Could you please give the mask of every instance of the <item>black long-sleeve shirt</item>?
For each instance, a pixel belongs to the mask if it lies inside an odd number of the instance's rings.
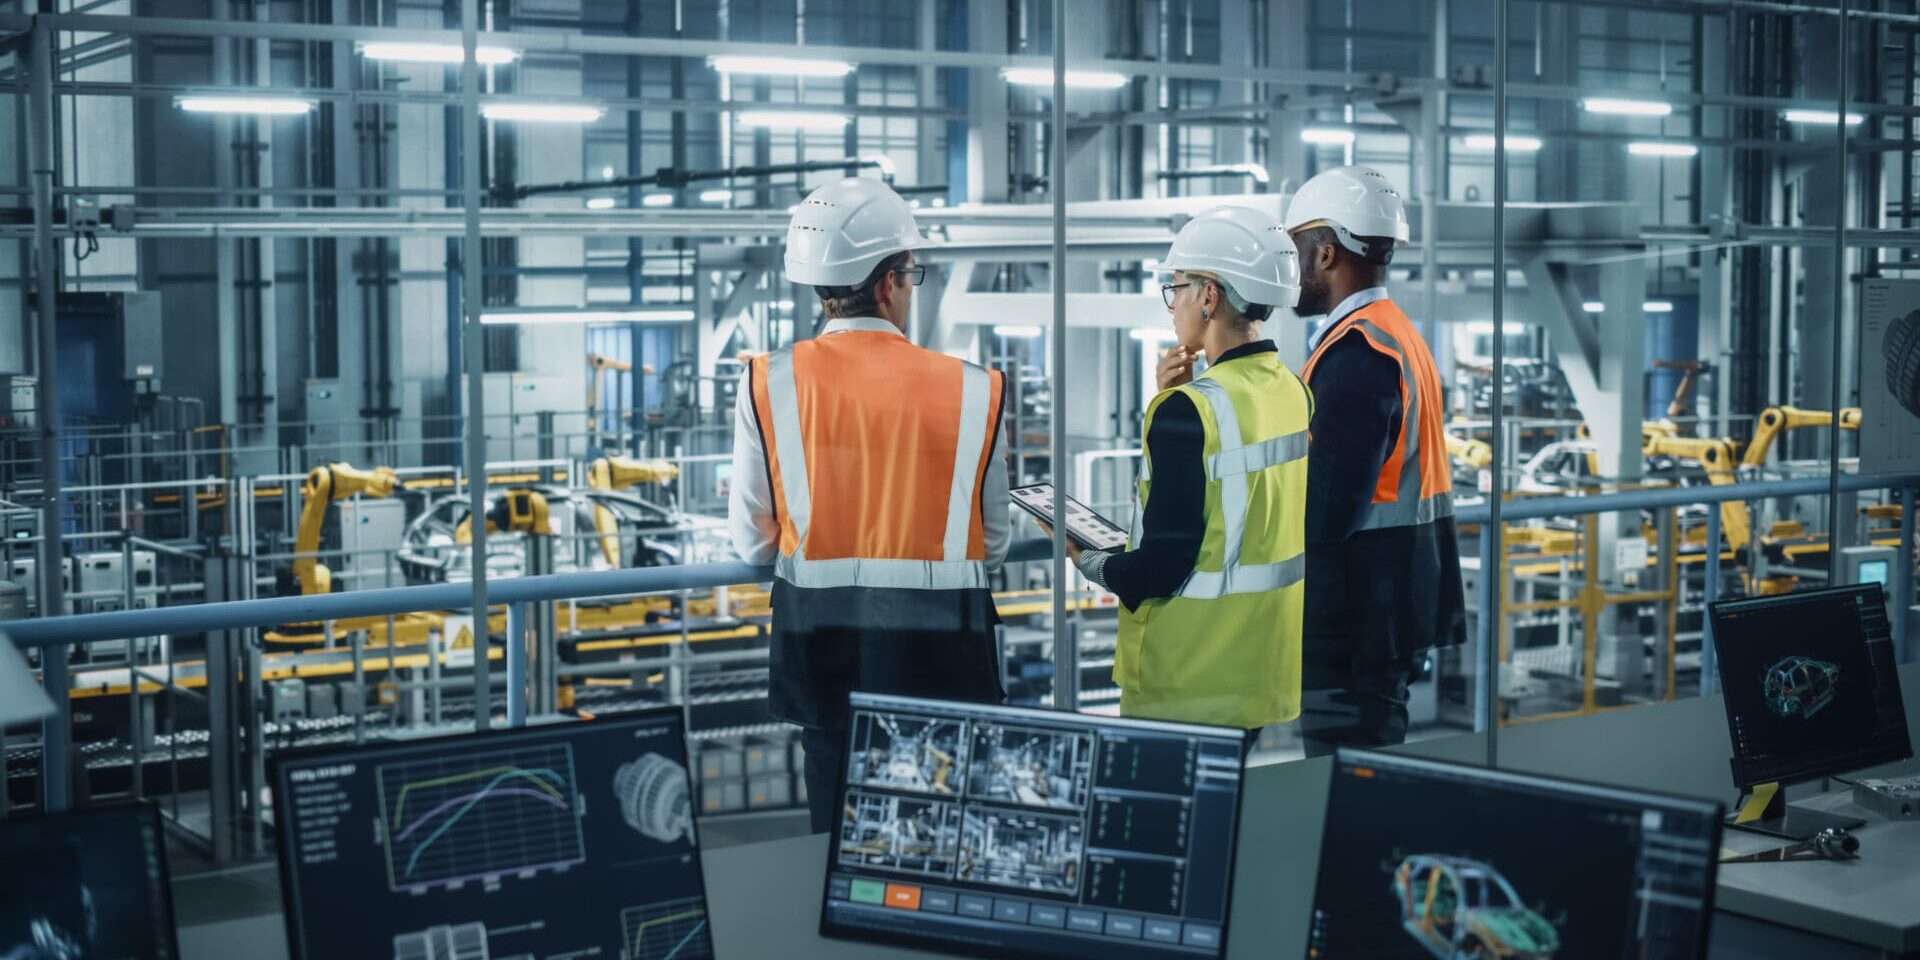
[[[1366,518],[1381,469],[1390,455],[1401,425],[1400,370],[1395,360],[1371,348],[1362,337],[1350,332],[1326,346],[1314,369],[1311,385],[1316,405],[1311,422],[1306,537],[1309,544],[1343,541],[1357,531]]]
[[[1190,397],[1177,392],[1161,401],[1146,437],[1152,492],[1140,522],[1140,537],[1133,549],[1122,552],[1084,551],[1080,567],[1088,577],[1115,594],[1129,611],[1146,600],[1173,596],[1193,571],[1204,539],[1206,485],[1203,425]],[[1214,365],[1278,350],[1271,340],[1259,340],[1224,352]]]

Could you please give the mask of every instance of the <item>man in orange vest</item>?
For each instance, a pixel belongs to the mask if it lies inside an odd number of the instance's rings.
[[[1329,753],[1341,746],[1376,747],[1405,741],[1409,683],[1420,675],[1432,648],[1464,643],[1466,630],[1440,378],[1425,341],[1382,286],[1395,249],[1410,239],[1402,198],[1376,170],[1358,165],[1326,171],[1305,183],[1291,200],[1284,223],[1299,249],[1303,278],[1297,313],[1323,317],[1309,343],[1311,354],[1301,373],[1317,401],[1310,428],[1301,730],[1309,757]]]
[[[815,832],[830,831],[840,817],[835,783],[848,746],[847,695],[851,690],[990,702],[1003,699],[994,607],[986,579],[1003,561],[1010,538],[1008,479],[1000,437],[1003,375],[915,345],[906,338],[913,289],[925,274],[911,252],[929,246],[905,201],[878,180],[850,178],[814,191],[796,210],[788,232],[785,262],[789,280],[816,288],[828,321],[817,337],[752,360],[737,405],[729,520],[735,547],[748,563],[774,565],[769,700],[772,716],[802,726],[808,800]]]

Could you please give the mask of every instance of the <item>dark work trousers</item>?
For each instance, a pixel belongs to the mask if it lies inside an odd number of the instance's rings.
[[[1303,663],[1301,732],[1307,757],[1330,755],[1339,747],[1374,748],[1402,744],[1407,733],[1409,686],[1418,668],[1410,661],[1387,661],[1369,664],[1341,665]]]
[[[849,733],[847,726],[833,728],[803,727],[800,735],[804,753],[803,773],[808,795],[807,801],[811,819],[811,833],[822,833],[834,830],[839,804],[837,795],[839,772],[844,765]]]

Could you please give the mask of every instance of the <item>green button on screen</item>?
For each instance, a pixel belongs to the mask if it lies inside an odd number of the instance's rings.
[[[879,905],[884,903],[885,895],[885,883],[856,879],[851,882],[850,898],[853,902]]]

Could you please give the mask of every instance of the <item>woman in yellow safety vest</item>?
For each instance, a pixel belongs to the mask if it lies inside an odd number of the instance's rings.
[[[1292,307],[1300,291],[1296,247],[1274,217],[1246,207],[1222,206],[1203,213],[1182,227],[1161,267],[1174,275],[1161,289],[1178,339],[1157,367],[1160,392],[1148,406],[1132,533],[1126,551],[1081,551],[1074,560],[1086,577],[1117,595],[1122,605],[1114,672],[1123,714],[1254,729],[1299,715],[1308,426],[1313,408],[1310,394],[1261,331],[1272,309]],[[1193,363],[1204,355],[1206,372],[1193,377]]]

